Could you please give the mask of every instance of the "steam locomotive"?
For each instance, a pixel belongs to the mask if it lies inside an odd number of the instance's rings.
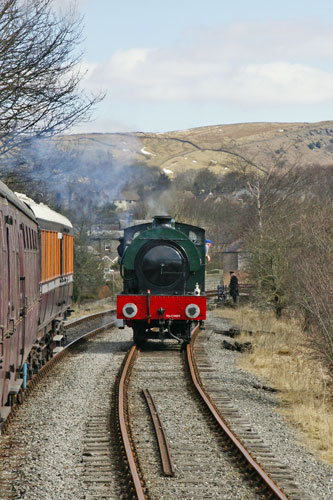
[[[122,320],[128,326],[133,327],[133,343],[140,344],[149,338],[173,338],[183,342],[189,342],[194,324],[206,320],[205,269],[205,230],[196,226],[175,222],[170,216],[155,216],[152,222],[133,226],[124,230],[124,237],[119,250],[121,257],[120,265],[123,282],[123,292],[117,296],[117,318]]]
[[[73,227],[68,219],[52,210],[45,205],[35,203],[24,195],[15,194],[0,181],[0,359],[0,427],[9,414],[13,400],[21,395],[29,378],[41,368],[45,362],[61,349],[63,340],[62,321],[69,312],[73,288]]]

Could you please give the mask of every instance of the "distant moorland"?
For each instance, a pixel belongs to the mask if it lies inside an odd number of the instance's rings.
[[[265,169],[275,166],[285,167],[315,165],[328,166],[333,164],[333,121],[312,123],[251,123],[209,126],[186,130],[163,133],[131,133],[77,134],[60,137],[61,142],[75,149],[86,150],[97,155],[102,151],[109,151],[112,155],[113,159],[128,163],[139,162],[166,172],[171,178],[190,169],[193,170],[207,168],[216,174],[220,175],[237,165],[249,162]]]

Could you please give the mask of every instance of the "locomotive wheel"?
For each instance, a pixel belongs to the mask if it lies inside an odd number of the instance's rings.
[[[133,327],[133,343],[138,346],[140,346],[144,344],[146,339],[145,336],[145,327],[144,327],[136,325],[134,326]]]

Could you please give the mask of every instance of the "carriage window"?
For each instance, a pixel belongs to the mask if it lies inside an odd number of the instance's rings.
[[[25,225],[25,231],[24,229],[25,237],[25,244],[26,244],[25,248],[28,249],[29,247],[28,231],[28,229]]]
[[[11,257],[11,251],[10,238],[11,236],[9,227],[6,228],[7,248],[7,276],[8,296],[8,306],[10,310],[10,304],[11,276],[11,260],[10,255]]]
[[[33,249],[36,250],[37,248],[36,232],[36,231],[33,230],[32,232],[33,240]]]
[[[25,227],[26,226],[22,225],[22,230],[23,240],[23,244],[25,250],[26,248],[26,238],[25,231]]]

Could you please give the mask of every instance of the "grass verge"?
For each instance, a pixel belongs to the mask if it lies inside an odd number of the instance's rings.
[[[239,358],[238,366],[243,369],[252,373],[268,382],[270,386],[278,390],[277,395],[280,401],[280,411],[290,423],[296,425],[302,436],[302,442],[323,461],[333,464],[333,414],[332,381],[320,363],[311,359],[311,352],[307,343],[307,339],[298,320],[293,318],[277,320],[272,312],[266,311],[260,311],[244,305],[235,309],[224,308],[216,311],[216,315],[230,319],[241,328],[240,341],[251,341],[253,345],[252,352],[244,354]],[[252,334],[247,333],[252,330]]]

